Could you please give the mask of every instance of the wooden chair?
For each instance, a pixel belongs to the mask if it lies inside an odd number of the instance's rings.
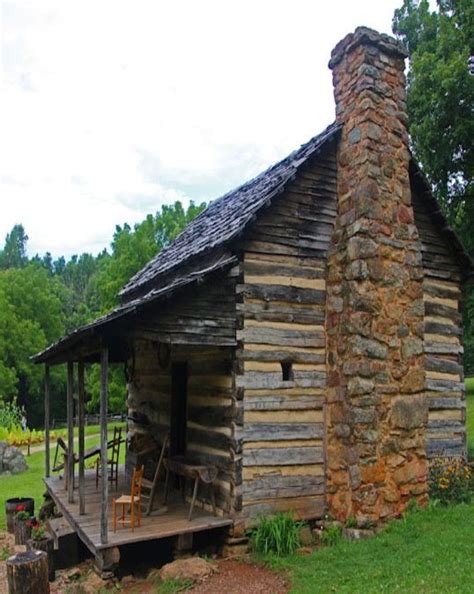
[[[122,506],[120,522],[121,522],[123,528],[125,524],[130,524],[133,533],[135,525],[135,520],[137,520],[137,526],[141,527],[141,491],[144,468],[142,465],[139,469],[135,469],[133,474],[131,486],[131,495],[123,495],[117,499],[113,499],[112,503],[113,519],[113,530],[116,531],[117,523],[117,510],[118,506]],[[125,510],[126,506],[129,506],[130,516],[130,520],[125,520]]]
[[[108,449],[111,449],[111,453],[110,458],[106,459],[110,469],[108,476],[112,486],[115,482],[115,488],[118,489],[118,472],[120,449],[120,445],[122,442],[122,427],[114,427],[113,439],[108,442]],[[100,475],[101,458],[99,454],[96,460],[96,491],[98,488],[99,479]]]

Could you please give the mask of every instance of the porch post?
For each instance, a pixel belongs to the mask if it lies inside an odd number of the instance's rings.
[[[74,432],[73,418],[73,378],[74,366],[73,361],[68,361],[67,366],[67,422],[68,444],[67,467],[67,480],[68,500],[69,504],[74,502],[74,495],[73,491],[74,487],[74,437],[73,430]]]
[[[85,486],[84,463],[84,453],[85,449],[84,444],[84,402],[85,398],[84,381],[84,363],[81,359],[78,364],[78,437],[79,445],[78,443],[79,457],[79,511],[80,515],[85,515]]]
[[[45,365],[45,370],[44,387],[45,391],[44,400],[44,423],[45,445],[45,476],[46,478],[50,477],[50,369],[48,364]]]
[[[108,489],[107,438],[107,409],[108,387],[108,347],[103,347],[101,351],[101,381],[100,404],[100,430],[101,462],[101,529],[100,533],[101,537],[101,544],[106,544],[108,541]]]

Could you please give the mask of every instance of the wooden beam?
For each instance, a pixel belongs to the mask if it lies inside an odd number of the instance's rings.
[[[84,386],[84,363],[81,359],[78,364],[78,416],[79,460],[79,513],[84,516],[85,512],[85,500],[84,453],[85,449],[84,440],[84,423],[85,419],[84,408],[85,393]]]
[[[68,443],[67,466],[67,478],[68,500],[69,503],[74,503],[74,498],[74,437],[73,430],[74,432],[73,413],[73,381],[74,365],[72,361],[68,361],[67,366],[67,421]]]
[[[101,544],[106,544],[108,541],[108,476],[107,453],[107,410],[108,388],[108,347],[103,347],[101,353],[101,381],[100,404],[100,435],[101,457],[101,507],[100,530],[100,536]]]
[[[44,404],[44,420],[45,442],[45,477],[49,478],[50,474],[50,370],[49,365],[45,364],[45,370],[44,387],[45,391]]]

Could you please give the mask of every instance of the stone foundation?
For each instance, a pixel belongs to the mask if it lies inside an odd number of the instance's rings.
[[[343,520],[350,516],[373,521],[398,514],[414,496],[422,504],[427,494],[427,471],[425,447],[427,408],[424,396],[425,378],[423,359],[423,303],[421,247],[414,221],[409,180],[409,157],[405,107],[404,50],[394,39],[360,27],[336,46],[330,64],[333,71],[337,119],[343,126],[338,150],[337,173],[338,213],[328,261],[326,327],[328,386],[327,419],[327,471],[329,511],[333,517]]]

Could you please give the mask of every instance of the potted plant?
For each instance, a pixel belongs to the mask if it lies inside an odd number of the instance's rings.
[[[44,523],[39,522],[35,517],[29,520],[31,528],[31,538],[26,542],[27,550],[40,550],[46,552],[48,556],[48,565],[49,581],[54,581],[55,577],[54,561],[53,556],[53,539],[47,531]]]
[[[15,509],[14,521],[14,525],[15,545],[24,545],[31,536],[31,526],[29,520],[31,519],[30,512],[26,510],[25,506],[22,504],[18,504]]]

